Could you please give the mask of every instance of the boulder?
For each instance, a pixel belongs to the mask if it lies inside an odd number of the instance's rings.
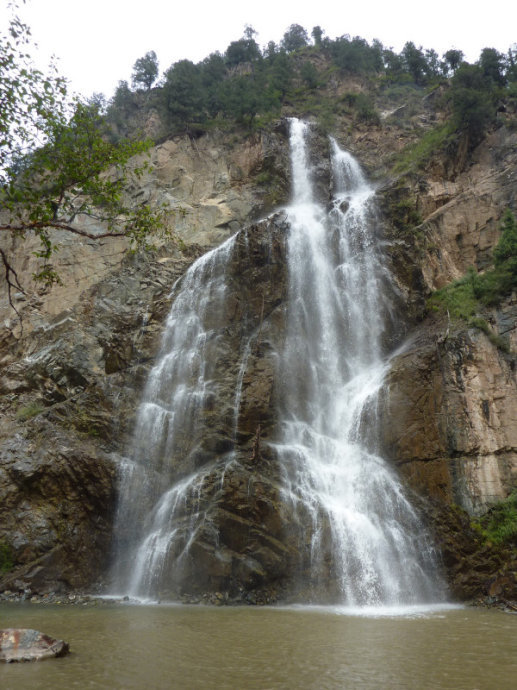
[[[69,646],[66,642],[51,637],[41,632],[32,629],[14,628],[0,629],[0,661],[9,663],[13,662],[34,661],[38,661],[43,659],[64,656],[69,653]]]

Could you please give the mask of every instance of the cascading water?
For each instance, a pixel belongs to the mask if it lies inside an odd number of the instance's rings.
[[[354,159],[332,142],[333,199],[330,211],[315,201],[308,155],[308,125],[292,119],[290,140],[294,198],[286,211],[289,228],[287,240],[288,284],[284,345],[269,343],[277,362],[278,432],[270,445],[279,461],[282,505],[290,507],[302,553],[308,553],[309,578],[315,590],[332,581],[335,598],[347,604],[404,603],[438,598],[434,562],[418,519],[396,477],[376,451],[376,400],[388,365],[381,351],[393,290],[375,235],[376,221],[374,193]],[[235,250],[235,236],[194,263],[179,286],[167,321],[160,354],[148,380],[138,414],[130,456],[123,463],[117,526],[118,544],[114,570],[114,587],[132,596],[146,597],[174,591],[171,584],[178,570],[201,566],[210,548],[216,564],[232,558],[232,579],[246,568],[256,571],[252,547],[244,545],[242,555],[219,545],[218,522],[210,518],[205,494],[221,495],[235,465],[245,463],[235,450],[239,442],[239,409],[244,376],[262,328],[262,313],[259,324],[244,330],[239,351],[225,356],[229,293],[228,267]],[[214,434],[211,412],[220,402],[220,380],[222,371],[230,370],[231,406],[220,418],[227,422],[226,443],[205,443],[206,434]],[[241,504],[234,526],[248,525],[245,509]],[[248,487],[239,500],[251,500]],[[228,504],[223,505],[223,519],[229,517]],[[197,555],[191,555],[197,539]]]
[[[281,431],[276,447],[285,475],[284,499],[292,501],[295,510],[309,515],[311,527],[310,562],[314,580],[334,578],[340,599],[349,604],[391,604],[437,598],[436,571],[431,550],[426,545],[421,525],[393,472],[375,451],[376,403],[387,366],[380,347],[393,292],[378,246],[373,188],[368,184],[355,160],[332,140],[333,203],[329,214],[313,198],[307,147],[308,125],[293,119],[291,126],[293,201],[288,210],[290,227],[288,245],[289,289],[287,335],[279,366],[282,372]]]
[[[187,272],[177,293],[167,320],[157,363],[151,370],[138,411],[131,447],[131,457],[122,463],[120,497],[117,521],[118,540],[113,579],[118,590],[136,597],[155,596],[162,588],[162,574],[173,561],[178,569],[199,524],[197,513],[203,481],[213,468],[211,464],[198,462],[196,455],[203,455],[201,444],[206,428],[202,420],[202,414],[217,395],[213,378],[218,359],[219,336],[215,330],[223,318],[227,285],[225,270],[233,249],[234,236],[219,247],[201,257]],[[130,532],[124,539],[119,537],[122,532]]]

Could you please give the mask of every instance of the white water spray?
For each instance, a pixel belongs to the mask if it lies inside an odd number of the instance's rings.
[[[114,588],[132,597],[145,598],[156,596],[162,591],[169,570],[180,567],[198,530],[203,527],[203,516],[199,514],[200,494],[205,479],[213,469],[214,463],[207,462],[202,443],[206,429],[202,416],[218,395],[214,374],[218,359],[221,320],[227,294],[226,268],[233,251],[235,236],[219,247],[205,254],[192,265],[182,280],[166,323],[157,363],[151,370],[138,411],[131,447],[131,460],[121,464],[121,486],[117,520],[118,544],[113,576]],[[131,532],[123,540],[119,535],[125,531]]]
[[[418,518],[404,495],[399,480],[376,451],[377,397],[388,365],[381,355],[383,332],[389,310],[390,282],[377,245],[374,194],[354,159],[332,142],[333,202],[329,215],[312,198],[311,170],[308,161],[308,125],[295,120],[291,124],[293,200],[289,209],[290,231],[288,245],[289,289],[287,337],[280,365],[282,373],[281,432],[276,448],[285,473],[284,498],[292,502],[294,510],[309,516],[311,527],[310,562],[314,580],[335,578],[340,599],[347,604],[395,604],[437,598],[435,567]]]
[[[309,126],[293,119],[290,137],[294,199],[286,210],[290,228],[287,242],[289,280],[285,345],[278,353],[279,430],[274,447],[283,471],[282,497],[309,532],[310,578],[315,587],[333,581],[336,601],[349,605],[394,605],[439,599],[433,558],[417,517],[393,471],[379,455],[376,442],[377,397],[388,365],[383,355],[382,341],[393,291],[377,241],[374,193],[354,159],[332,142],[333,201],[330,212],[315,200],[308,152]],[[227,269],[234,250],[235,238],[195,262],[180,284],[167,321],[160,354],[150,374],[138,413],[130,459],[124,464],[118,520],[118,533],[127,532],[116,559],[115,576],[117,590],[136,597],[151,597],[168,588],[178,569],[195,562],[190,550],[201,530],[211,532],[205,543],[218,544],[217,525],[206,520],[200,496],[204,490],[221,491],[236,458],[231,448],[208,457],[202,443],[207,431],[207,411],[219,402],[216,369],[229,366],[221,361],[220,339],[224,337],[228,291]],[[226,416],[234,426],[231,442],[236,444],[242,383],[252,341],[242,342],[240,353],[235,353],[234,408]],[[300,543],[308,538],[302,531]]]

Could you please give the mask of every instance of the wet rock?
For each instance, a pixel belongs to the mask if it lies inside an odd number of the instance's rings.
[[[35,630],[29,629],[23,629],[12,628],[0,630],[0,660],[8,663],[15,662],[37,661],[49,658],[62,657],[69,653],[69,644],[61,640],[55,639],[45,634]]]
[[[517,378],[512,357],[501,352],[480,329],[450,325],[444,320],[430,318],[418,329],[405,350],[394,359],[387,379],[384,394],[381,435],[386,452],[400,468],[401,472],[419,493],[441,500],[447,504],[455,503],[472,514],[482,514],[492,504],[505,498],[513,489],[517,475]]]

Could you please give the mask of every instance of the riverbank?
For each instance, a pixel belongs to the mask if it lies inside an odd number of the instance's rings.
[[[105,596],[96,594],[74,593],[61,594],[53,592],[42,594],[33,593],[29,590],[22,592],[15,592],[8,590],[0,593],[0,603],[12,604],[23,603],[42,605],[97,607],[101,606],[105,607],[121,605],[147,605],[158,606],[162,604],[169,604],[190,606],[231,607],[297,606],[301,604],[291,601],[282,601],[266,596],[247,597],[240,599],[229,599],[221,593],[207,593],[198,596],[186,595],[176,600],[168,601],[144,601],[126,596],[117,597]],[[455,604],[466,608],[497,609],[506,613],[517,615],[517,601],[510,600],[494,596],[486,596],[462,602],[455,602]],[[320,605],[324,608],[334,609],[336,605]]]

